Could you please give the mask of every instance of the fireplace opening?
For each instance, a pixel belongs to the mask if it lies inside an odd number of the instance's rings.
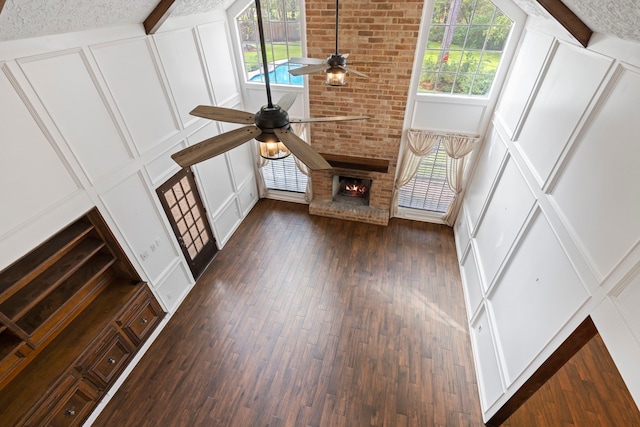
[[[369,206],[369,196],[372,180],[368,179],[340,176],[333,176],[333,202],[365,206]]]

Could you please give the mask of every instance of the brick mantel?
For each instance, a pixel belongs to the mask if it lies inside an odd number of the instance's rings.
[[[319,152],[330,154],[388,161],[388,173],[376,173],[371,203],[373,209],[389,212],[405,112],[423,5],[423,1],[373,0],[340,0],[339,25],[339,53],[350,53],[346,65],[368,75],[369,80],[347,73],[347,85],[340,87],[326,86],[324,73],[310,75],[309,82],[310,117],[342,115],[357,115],[370,116],[371,120],[321,123],[311,125],[311,145]],[[325,58],[335,52],[335,0],[306,0],[306,32],[308,57]],[[325,197],[327,192],[321,189],[329,184],[321,182],[332,174],[325,172],[313,172],[312,177],[314,188],[314,202],[331,202],[325,199],[315,200]]]

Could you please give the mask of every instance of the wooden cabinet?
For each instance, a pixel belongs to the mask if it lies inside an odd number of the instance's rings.
[[[100,390],[105,390],[108,386],[126,366],[127,362],[135,350],[115,327],[110,326],[105,332],[97,341],[97,345],[93,346],[92,351],[87,352],[87,358],[77,365],[77,369],[81,372],[85,372],[85,377],[91,381]]]
[[[64,376],[60,383],[55,386],[53,391],[44,402],[37,407],[33,413],[26,420],[23,425],[28,426],[74,426],[81,425],[83,420],[87,417],[94,405],[98,397],[98,393],[86,384],[76,379],[73,375]]]
[[[0,273],[0,419],[3,425],[73,426],[81,425],[104,393],[126,367],[133,355],[158,324],[165,314],[147,285],[143,283],[97,211],[93,210],[62,230]]]
[[[157,322],[161,317],[162,313],[162,309],[157,300],[150,295],[141,293],[131,305],[131,309],[122,318],[118,320],[118,324],[121,325],[124,331],[132,342],[137,345],[141,343],[155,327]]]

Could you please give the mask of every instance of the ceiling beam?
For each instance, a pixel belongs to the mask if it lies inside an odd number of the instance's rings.
[[[159,4],[156,7],[145,20],[143,24],[147,35],[156,33],[160,27],[164,22],[170,15],[172,10],[175,6],[175,0],[160,0]],[[5,0],[0,0],[1,2]]]
[[[545,9],[582,45],[586,48],[593,31],[577,16],[560,0],[537,0],[538,3]]]

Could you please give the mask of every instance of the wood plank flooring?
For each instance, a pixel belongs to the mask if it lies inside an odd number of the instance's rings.
[[[98,426],[483,426],[452,229],[438,225],[395,219],[386,227],[308,215],[308,206],[270,200],[261,200],[196,284],[173,318],[93,425]]]
[[[582,426],[589,427],[609,426],[640,427],[640,413],[600,335],[596,334],[593,338],[511,416],[501,426],[506,427],[538,426],[553,427]]]

